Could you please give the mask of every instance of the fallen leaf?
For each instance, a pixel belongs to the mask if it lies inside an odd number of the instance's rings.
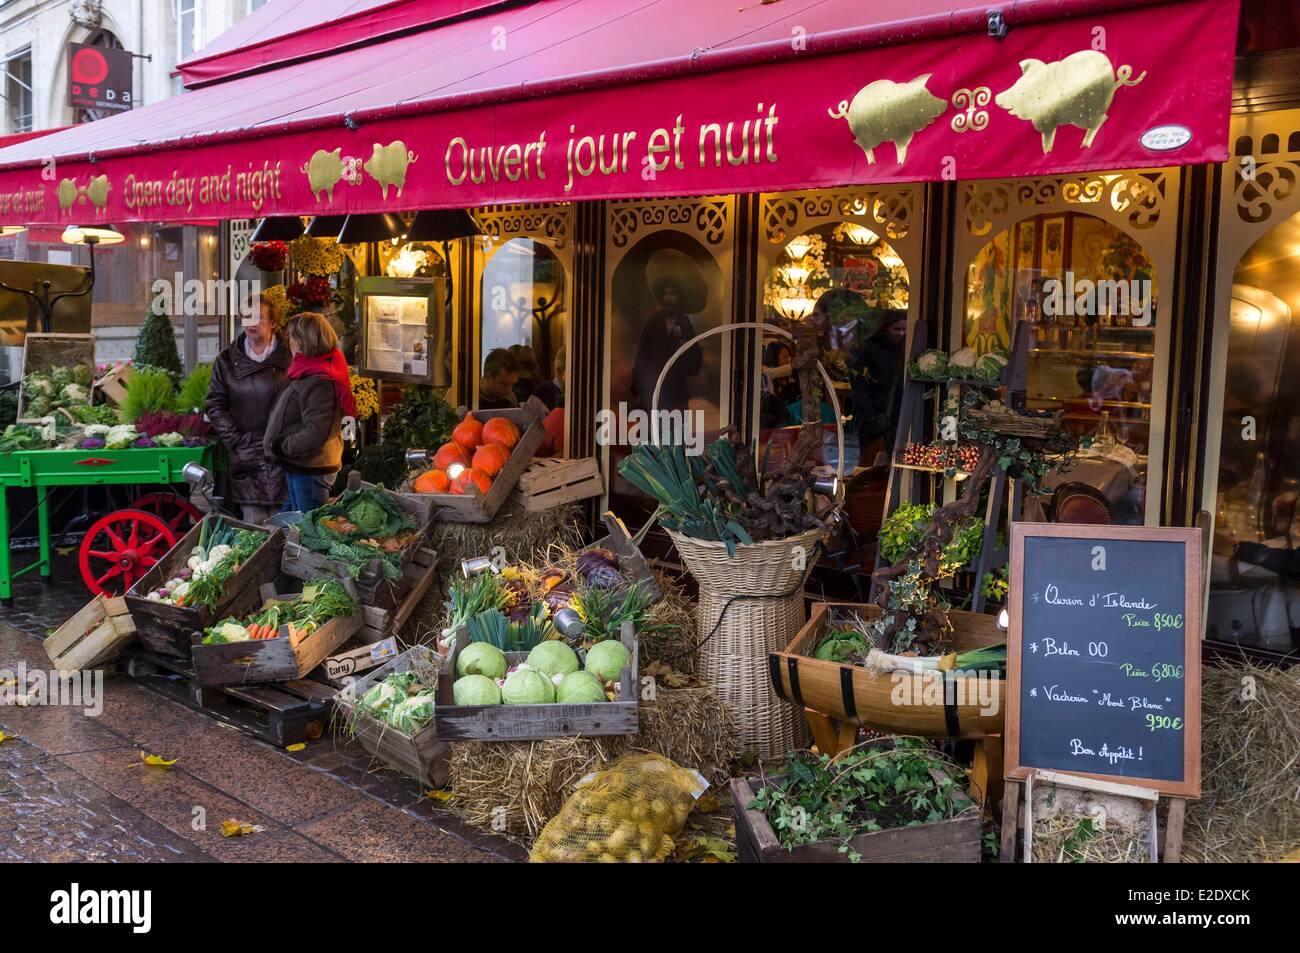
[[[720,803],[718,798],[714,794],[706,792],[699,797],[695,803],[694,810],[701,813],[708,814],[716,813],[720,807]]]
[[[263,826],[250,824],[233,819],[223,820],[219,829],[222,837],[232,837],[252,834],[266,830]]]
[[[432,790],[424,792],[424,797],[444,802],[451,800],[454,794],[449,790],[441,789],[439,790]]]
[[[285,750],[290,752],[294,752],[304,750],[306,746],[305,743],[296,743],[287,746]]]
[[[323,727],[319,721],[312,721],[307,724],[305,731],[309,740],[316,740],[323,736]]]
[[[736,856],[731,844],[724,840],[714,837],[701,836],[689,839],[678,844],[674,857],[678,862],[697,863],[731,863],[735,861]]]
[[[0,743],[4,742],[8,737],[3,731],[0,731]]]
[[[147,755],[142,751],[140,753],[142,763],[149,766],[169,768],[178,762],[179,758],[174,758],[169,760],[154,754]]]

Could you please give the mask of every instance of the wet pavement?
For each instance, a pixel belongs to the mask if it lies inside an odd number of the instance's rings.
[[[333,731],[296,752],[285,751],[174,702],[118,674],[105,678],[101,713],[91,716],[78,706],[0,705],[0,844],[0,861],[119,861],[123,862],[442,861],[490,862],[525,858],[520,846],[467,827],[410,780],[373,761],[368,754]],[[39,640],[89,601],[72,558],[57,557],[54,584],[25,577],[16,584],[12,607],[0,610],[0,671],[24,662],[30,672],[50,668]],[[226,819],[263,828],[255,834],[224,838],[219,830]],[[143,764],[141,753],[179,760],[170,769]]]

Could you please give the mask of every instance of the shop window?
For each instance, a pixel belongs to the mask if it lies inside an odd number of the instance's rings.
[[[6,131],[11,134],[27,133],[33,129],[33,98],[31,49],[27,48],[8,57],[5,62]]]
[[[1030,514],[1066,519],[1053,505],[1067,495],[1085,494],[1099,503],[1089,519],[1134,525],[1144,522],[1151,432],[1152,380],[1156,359],[1157,275],[1146,250],[1128,234],[1091,215],[1071,212],[1030,217],[992,237],[975,255],[967,270],[962,344],[980,353],[1009,347],[1012,325],[1025,321],[1033,327],[1028,370],[1028,402],[1031,407],[1060,411],[1065,429],[1093,440],[1072,469],[1048,476],[1042,497],[1030,501]]]
[[[1293,252],[1300,244],[1300,214],[1281,223],[1249,250],[1239,263],[1233,278],[1230,306],[1210,581],[1206,637],[1272,652],[1291,653],[1300,646],[1300,511],[1296,508],[1300,492],[1300,378],[1300,262]]]
[[[887,241],[866,226],[852,222],[831,222],[788,241],[764,282],[766,321],[786,328],[797,322],[815,322],[821,331],[823,362],[835,383],[835,392],[845,424],[845,472],[888,458],[894,439],[902,393],[909,286],[908,273],[900,257]],[[763,377],[760,405],[760,442],[776,456],[793,444],[803,417],[801,393],[790,369],[790,347],[784,337],[765,335],[762,353]],[[819,463],[836,464],[838,450],[833,403],[821,394],[821,418],[827,433]]]
[[[564,345],[567,321],[567,276],[563,264],[549,245],[529,238],[514,238],[486,251],[480,279],[480,308],[478,376],[475,406],[488,409],[520,405],[536,392],[552,409],[562,406],[566,358]]]
[[[178,62],[183,62],[189,58],[201,47],[202,7],[198,0],[176,0],[175,12],[177,25],[178,49]]]

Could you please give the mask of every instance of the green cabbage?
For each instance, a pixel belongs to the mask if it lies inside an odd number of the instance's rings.
[[[495,646],[484,642],[475,642],[467,645],[462,649],[457,659],[457,677],[476,674],[485,676],[492,679],[498,679],[505,676],[508,665],[504,653]]]
[[[360,499],[348,510],[347,518],[365,533],[373,535],[382,535],[387,526],[388,520],[388,514],[379,504],[368,498]]]
[[[533,668],[522,666],[507,676],[501,690],[502,699],[505,704],[549,704],[555,700],[555,692],[553,684],[547,675]]]
[[[598,678],[586,671],[575,671],[565,676],[557,690],[557,701],[563,703],[583,704],[605,702],[606,698],[603,685]]]
[[[616,640],[606,640],[596,644],[587,652],[585,668],[603,682],[610,682],[618,679],[623,668],[631,665],[631,655],[628,649]]]
[[[566,643],[556,640],[549,640],[540,643],[532,649],[527,658],[528,664],[550,676],[559,674],[566,675],[579,671],[580,664],[576,654]]]
[[[495,681],[482,675],[468,675],[457,680],[453,685],[453,700],[456,705],[476,706],[481,705],[493,705],[502,703],[502,695],[501,690]]]

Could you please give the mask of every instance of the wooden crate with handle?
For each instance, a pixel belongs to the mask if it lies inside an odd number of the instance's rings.
[[[281,626],[276,638],[207,645],[202,644],[204,632],[191,632],[192,657],[196,682],[205,686],[221,686],[291,681],[303,678],[363,626],[364,608],[358,605],[358,611],[351,615],[333,618],[302,638],[291,637],[287,626]],[[264,604],[274,601],[291,601],[302,593],[277,594],[273,584],[243,593],[232,607],[231,616],[238,618],[253,614]],[[345,583],[354,599],[358,598],[354,588]]]
[[[69,619],[44,641],[44,648],[51,662],[62,676],[103,665],[116,659],[126,645],[136,638],[136,626],[124,598],[99,595]]]
[[[418,473],[411,473],[398,489],[403,495],[425,507],[432,519],[446,522],[469,523],[486,523],[492,520],[511,493],[546,437],[542,421],[545,415],[545,405],[535,398],[531,398],[522,408],[467,411],[464,407],[457,409],[462,418],[469,412],[481,423],[497,418],[509,418],[518,428],[521,435],[504,466],[485,494],[472,484],[464,494],[415,492],[412,487]],[[438,448],[425,448],[432,455]]]
[[[382,682],[392,674],[413,671],[421,674],[431,687],[436,686],[440,692],[439,676],[444,660],[425,646],[415,646],[403,652],[339,691],[335,698],[336,709],[343,721],[344,729],[371,754],[401,773],[413,778],[426,788],[441,788],[447,784],[449,770],[448,759],[449,745],[436,734],[436,716],[414,733],[409,735],[388,724],[380,722],[358,709],[358,703],[372,687]]]
[[[525,469],[509,499],[530,513],[542,512],[563,505],[598,496],[604,492],[604,483],[596,458],[537,458]]]

